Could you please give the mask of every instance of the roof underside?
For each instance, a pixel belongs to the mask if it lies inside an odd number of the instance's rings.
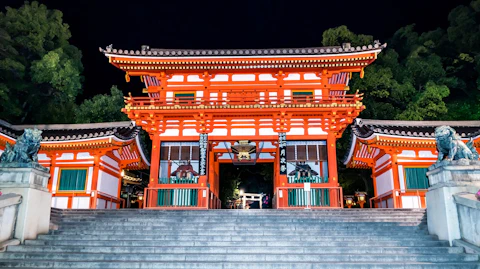
[[[357,118],[352,128],[352,130],[357,137],[362,138],[368,138],[374,134],[385,135],[391,135],[415,138],[435,138],[434,132],[436,127],[443,126],[449,126],[455,129],[457,133],[463,138],[475,137],[480,135],[480,121],[406,121],[384,120],[373,120]]]
[[[0,133],[1,133],[15,139],[22,135],[25,128],[36,128],[42,131],[42,141],[46,142],[55,141],[59,141],[57,142],[107,137],[110,136],[114,136],[122,140],[129,140],[134,139],[142,127],[135,126],[131,121],[119,122],[100,123],[80,124],[65,124],[43,125],[12,125],[4,121],[0,120]]]
[[[142,46],[142,50],[130,50],[116,49],[112,48],[112,44],[104,49],[99,47],[100,52],[106,54],[110,54],[141,57],[152,57],[152,56],[160,58],[171,57],[196,57],[234,57],[257,56],[295,56],[310,55],[341,54],[348,53],[367,52],[382,49],[386,47],[386,44],[381,44],[377,41],[373,44],[355,47],[345,46],[318,47],[300,48],[279,48],[257,49],[168,49],[154,48],[150,49],[149,46]]]

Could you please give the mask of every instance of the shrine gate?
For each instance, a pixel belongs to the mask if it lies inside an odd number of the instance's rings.
[[[124,71],[126,80],[136,76],[145,84],[144,96],[129,96],[125,98],[126,105],[123,110],[136,124],[148,132],[153,143],[152,150],[149,187],[145,190],[145,208],[180,209],[196,209],[219,208],[219,163],[226,162],[241,164],[254,164],[258,162],[270,162],[274,164],[274,204],[276,208],[304,208],[307,202],[313,208],[342,207],[342,191],[338,183],[336,153],[336,140],[364,108],[361,93],[348,94],[348,83],[353,72],[359,72],[362,78],[365,67],[372,63],[385,46],[376,41],[373,45],[354,47],[347,43],[341,46],[329,47],[273,49],[237,49],[215,50],[157,49],[144,46],[139,50],[125,50],[109,47],[100,49],[112,65]]]

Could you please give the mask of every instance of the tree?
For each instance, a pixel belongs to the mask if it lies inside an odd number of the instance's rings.
[[[110,95],[104,94],[95,95],[92,99],[87,99],[79,106],[75,110],[75,121],[78,123],[91,123],[102,122],[125,121],[129,120],[127,116],[121,110],[124,106],[124,100],[123,93],[115,85],[110,88]]]
[[[81,74],[84,68],[81,62],[81,52],[74,46],[70,45],[68,41],[71,36],[68,25],[63,22],[62,18],[63,14],[57,10],[49,10],[45,5],[34,2],[30,3],[26,2],[23,6],[18,9],[7,7],[5,13],[0,13],[0,73],[0,101],[4,104],[0,108],[0,118],[16,123],[30,122],[35,123],[46,123],[69,122],[73,121],[73,112],[71,108],[75,106],[75,98],[81,91],[83,78]]]
[[[369,35],[357,35],[352,32],[344,25],[338,27],[329,29],[323,32],[322,39],[322,44],[325,46],[340,46],[344,43],[351,43],[352,46],[360,46],[373,43],[373,37]]]

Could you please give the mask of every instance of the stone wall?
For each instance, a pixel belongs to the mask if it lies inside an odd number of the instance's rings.
[[[461,239],[474,245],[480,247],[480,202],[476,199],[474,194],[470,193],[461,193],[454,195],[456,205],[459,219],[459,223]]]
[[[10,193],[8,194],[0,195],[0,248],[6,242],[14,238],[14,234],[15,226],[18,213],[18,206],[21,202],[22,198],[21,195]]]

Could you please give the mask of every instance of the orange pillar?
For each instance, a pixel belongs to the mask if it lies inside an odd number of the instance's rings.
[[[339,186],[338,181],[337,161],[336,154],[336,140],[335,133],[329,132],[327,136],[327,149],[328,171],[328,182],[329,186]],[[343,199],[343,197],[339,197],[339,193],[335,190],[330,190],[330,206],[337,206],[339,199]]]
[[[91,202],[91,209],[96,209],[97,207],[97,191],[98,185],[99,171],[100,155],[97,153],[95,153],[94,156],[94,163],[92,179],[92,184],[91,191],[95,192],[95,193],[94,197],[91,197],[92,201]]]
[[[55,153],[52,154],[47,157],[50,157],[51,161],[50,162],[50,178],[48,182],[48,190],[52,193],[53,190],[52,189],[53,186],[52,186],[55,173],[56,160],[57,154]]]
[[[391,154],[392,166],[392,170],[393,180],[394,190],[399,190],[400,188],[399,182],[399,178],[397,158],[397,153],[391,151],[390,154]],[[396,191],[393,191],[393,193],[392,198],[397,201],[394,204],[396,208],[402,208],[401,199],[397,199],[400,198],[396,196]]]
[[[160,169],[160,149],[161,143],[159,133],[155,132],[153,135],[152,144],[151,160],[150,173],[150,178],[148,187],[158,187],[158,181]],[[157,191],[151,191],[145,195],[151,196],[148,199],[147,207],[155,207],[157,203],[157,199],[158,195]]]

